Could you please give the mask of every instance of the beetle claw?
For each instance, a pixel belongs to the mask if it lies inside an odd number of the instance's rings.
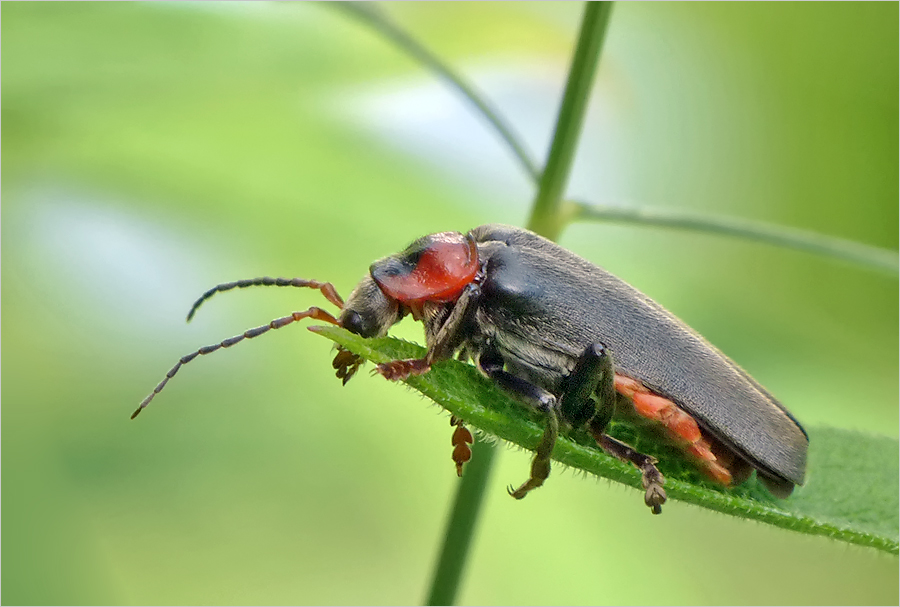
[[[510,496],[518,500],[522,499],[531,491],[543,485],[543,479],[537,479],[531,478],[515,490],[511,484],[507,489]]]
[[[547,424],[539,443],[535,449],[535,456],[532,462],[530,478],[517,489],[513,490],[512,485],[508,489],[510,495],[516,499],[523,499],[528,492],[541,486],[551,473],[551,455],[559,433],[559,422],[555,409],[550,409],[547,413]]]
[[[531,489],[536,487],[528,487],[530,481],[525,483],[516,490],[512,485],[507,486],[507,490],[510,496],[518,500],[523,499]]]

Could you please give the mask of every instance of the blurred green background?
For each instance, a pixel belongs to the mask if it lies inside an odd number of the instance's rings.
[[[331,280],[345,296],[372,262],[428,232],[524,221],[535,189],[480,117],[428,72],[341,9],[317,4],[2,4],[2,495],[3,603],[250,604],[405,604],[423,601],[455,486],[447,416],[416,394],[363,373],[342,389],[330,368],[330,343],[296,325],[187,366],[138,421],[127,416],[182,354],[321,301],[315,292],[275,289],[219,295],[187,326],[183,318],[194,298],[215,283],[266,274]],[[800,227],[896,249],[898,232],[898,4],[622,4],[615,7],[569,193],[598,202],[654,205],[733,215]],[[459,601],[486,604],[898,603],[898,560],[883,553],[730,518],[675,502],[651,518],[634,490],[557,469],[546,486],[521,503],[508,498],[504,486],[524,480],[530,454],[504,449],[494,471]],[[723,238],[593,223],[568,229],[561,243],[621,276],[682,317],[769,387],[807,426],[828,425],[898,436],[898,290],[896,278],[812,256]],[[546,153],[582,6],[571,3],[383,4],[383,10],[472,81],[508,116],[538,159]],[[421,341],[421,327],[404,322],[396,334]]]

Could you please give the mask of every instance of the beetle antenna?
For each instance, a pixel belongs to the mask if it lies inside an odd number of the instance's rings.
[[[344,304],[343,300],[331,283],[299,278],[288,279],[284,278],[274,278],[266,276],[220,284],[206,291],[193,305],[187,316],[187,322],[191,320],[199,307],[207,300],[217,293],[231,290],[237,288],[246,288],[252,286],[304,287],[318,289],[329,302],[342,309]]]
[[[135,418],[165,386],[169,380],[173,377],[183,365],[188,363],[200,355],[205,355],[223,348],[228,348],[245,339],[250,339],[256,337],[273,329],[278,329],[303,319],[310,318],[331,323],[340,326],[340,322],[329,313],[317,307],[312,307],[302,312],[294,312],[290,315],[273,320],[269,324],[247,330],[243,334],[226,339],[219,343],[203,347],[181,358],[178,362],[166,375],[163,379],[143,401],[131,416],[131,420]]]

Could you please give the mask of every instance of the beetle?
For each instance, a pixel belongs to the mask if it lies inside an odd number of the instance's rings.
[[[392,361],[376,365],[376,372],[393,381],[428,372],[435,363],[455,356],[472,360],[478,369],[519,401],[542,412],[547,422],[534,456],[528,480],[508,492],[518,500],[545,482],[550,472],[550,457],[561,428],[585,428],[604,451],[640,469],[647,507],[657,515],[666,499],[663,477],[652,458],[605,433],[614,415],[634,418],[653,426],[711,479],[725,487],[742,483],[754,471],[773,495],[783,499],[804,482],[808,436],[794,416],[744,370],[662,306],[612,274],[529,230],[491,223],[466,233],[446,232],[423,236],[401,252],[375,262],[344,303],[331,283],[303,279],[261,278],[221,284],[201,295],[188,314],[189,321],[201,304],[218,292],[258,285],[316,288],[341,311],[337,317],[316,306],[183,356],[133,414],[135,418],[183,365],[197,357],[306,318],[329,322],[366,338],[383,336],[407,314],[423,323],[427,348],[424,358]],[[459,474],[469,457],[472,438],[463,421],[452,417],[454,456]],[[345,385],[364,361],[340,346],[332,364]]]

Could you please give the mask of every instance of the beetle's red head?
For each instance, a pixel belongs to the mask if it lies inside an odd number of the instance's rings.
[[[403,251],[375,262],[370,267],[370,274],[362,279],[352,292],[343,306],[338,322],[345,329],[366,338],[384,336],[408,311],[418,320],[423,319],[423,309],[426,304],[444,304],[456,301],[466,286],[473,281],[479,269],[478,253],[473,237],[456,232],[445,232],[428,235],[415,241]],[[359,357],[340,348],[333,364],[339,377],[346,382],[356,371],[361,362]]]
[[[428,235],[415,241],[402,252],[377,261],[370,266],[370,274],[357,285],[344,306],[339,320],[343,327],[364,337],[382,336],[407,312],[412,312],[415,318],[420,319],[422,307],[425,303],[449,303],[455,301],[464,289],[475,277],[479,268],[477,247],[472,237],[458,232],[445,232]]]
[[[416,311],[424,302],[447,303],[456,301],[465,287],[473,281],[479,268],[478,252],[473,237],[456,232],[444,232],[429,235],[415,241],[404,251],[376,262],[370,266],[370,274],[385,295]]]

